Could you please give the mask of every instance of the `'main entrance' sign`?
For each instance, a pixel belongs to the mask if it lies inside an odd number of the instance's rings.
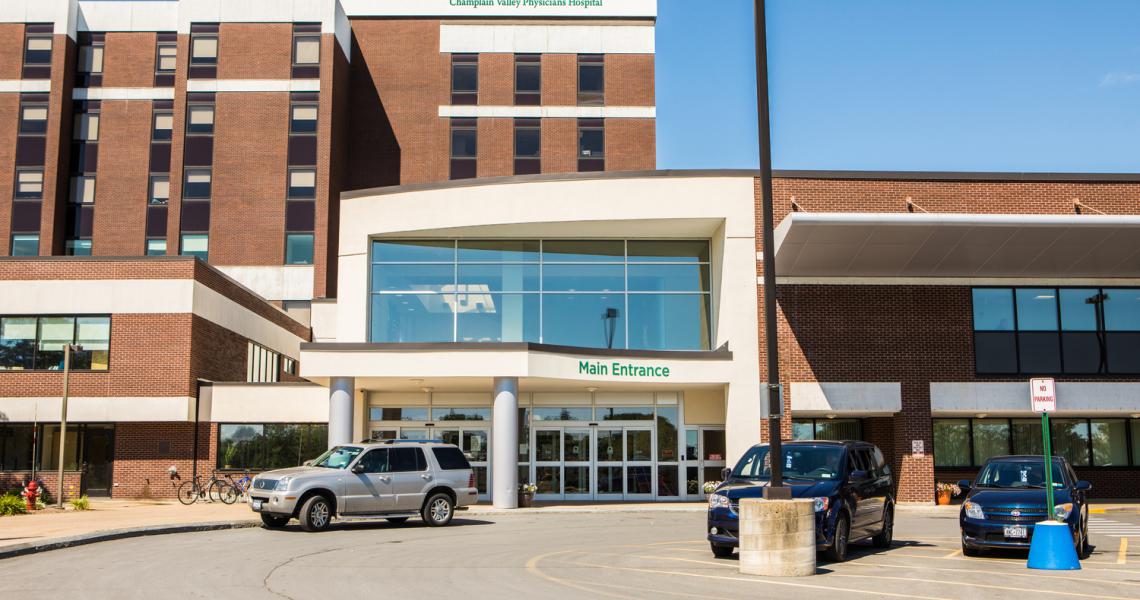
[[[578,374],[625,377],[658,377],[667,378],[671,375],[669,367],[635,365],[631,364],[624,364],[616,361],[609,363],[605,363],[594,361],[578,361]]]

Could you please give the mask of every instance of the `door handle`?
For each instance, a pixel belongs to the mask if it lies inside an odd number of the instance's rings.
[[[421,476],[423,480],[429,481],[432,479],[432,475],[430,474],[422,474]]]
[[[385,482],[385,483],[390,481],[390,477],[386,476],[378,476],[378,478],[380,481]]]

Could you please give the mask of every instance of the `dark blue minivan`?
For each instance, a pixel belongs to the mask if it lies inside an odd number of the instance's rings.
[[[975,481],[962,480],[960,486],[967,494],[960,513],[963,555],[976,556],[984,550],[994,548],[1029,548],[1036,522],[1047,520],[1044,456],[1005,456],[988,459]],[[1078,480],[1072,468],[1064,458],[1052,457],[1052,464],[1055,510],[1052,518],[1068,524],[1079,557],[1083,558],[1089,555],[1087,491],[1092,488],[1088,482]]]
[[[856,441],[794,441],[783,444],[782,459],[784,483],[791,488],[794,498],[809,498],[815,501],[817,549],[825,552],[828,559],[834,562],[844,561],[849,542],[870,538],[876,547],[890,547],[893,535],[893,514],[895,503],[891,470],[879,449],[872,444]],[[726,475],[725,481],[710,495],[707,522],[709,540],[714,557],[728,557],[738,545],[738,509],[741,498],[761,498],[770,478],[769,445],[753,446]]]

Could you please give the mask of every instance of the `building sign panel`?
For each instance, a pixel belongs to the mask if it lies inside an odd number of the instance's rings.
[[[641,365],[616,361],[600,362],[602,361],[578,360],[578,374],[619,377],[653,377],[668,378],[670,374],[670,368],[656,365]]]
[[[657,14],[657,0],[342,0],[341,4],[349,16],[393,16],[524,17],[640,17],[655,18]]]

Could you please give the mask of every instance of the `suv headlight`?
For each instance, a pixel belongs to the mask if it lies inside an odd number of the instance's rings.
[[[722,508],[727,508],[731,505],[729,499],[725,495],[713,493],[709,497],[709,509]]]
[[[981,506],[973,502],[966,502],[964,505],[965,512],[967,517],[975,519],[984,519],[985,517]]]
[[[813,499],[815,512],[826,512],[829,507],[829,497],[814,497]]]
[[[283,491],[288,489],[290,483],[294,478],[291,476],[285,476],[278,480],[274,489],[277,491]]]
[[[1073,508],[1073,503],[1066,503],[1064,504],[1059,504],[1054,506],[1054,515],[1057,521],[1063,521],[1067,519],[1071,513]]]

